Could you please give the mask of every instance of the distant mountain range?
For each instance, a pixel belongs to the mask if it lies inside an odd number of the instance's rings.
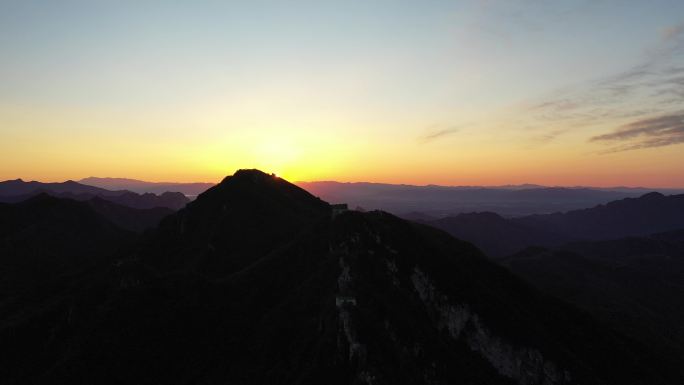
[[[533,215],[507,219],[493,213],[473,213],[457,215],[435,220],[424,220],[424,222],[446,231],[454,236],[474,243],[492,257],[500,257],[509,255],[530,246],[556,246],[573,241],[588,240],[604,240],[629,236],[648,235],[653,233],[673,230],[684,229],[684,194],[667,196],[653,191],[638,198],[627,198],[591,208],[543,215]]]
[[[550,187],[530,185],[487,187],[469,186],[420,186],[371,183],[299,182],[299,186],[327,201],[348,203],[352,207],[361,207],[369,210],[378,209],[409,217],[417,214],[438,218],[463,213],[478,211],[494,212],[506,217],[567,211],[589,207],[628,197],[637,197],[653,190],[649,189],[617,187],[613,189],[586,187]],[[662,189],[666,193],[684,193],[684,190]]]
[[[20,179],[0,182],[0,202],[18,202],[41,193],[45,193],[55,196],[77,200],[89,200],[96,197],[125,206],[141,209],[146,209],[162,207],[177,210],[185,206],[190,201],[183,193],[166,191],[159,195],[151,193],[138,194],[127,190],[118,190],[114,191],[70,181],[58,183],[46,183],[34,181],[27,182]]]
[[[548,213],[585,208],[629,197],[636,197],[652,191],[658,191],[667,194],[684,194],[684,189],[657,189],[637,187],[617,187],[606,188],[575,186],[577,187],[553,187],[531,184],[492,186],[445,186],[431,185],[423,186],[358,182],[359,183],[345,183],[330,181],[298,182],[297,185],[326,201],[346,203],[351,207],[359,207],[369,210],[381,209],[410,219],[412,215],[437,218],[476,211],[486,211],[495,212],[506,217]],[[148,182],[134,179],[89,177],[78,181],[82,184],[113,190],[127,190],[139,193],[152,193],[159,194],[167,191],[180,192],[192,199],[215,184],[207,183]]]
[[[616,328],[538,290],[488,259],[473,246],[434,228],[404,220],[384,212],[332,211],[329,204],[280,178],[254,170],[241,170],[209,189],[179,211],[164,218],[156,230],[139,235],[122,230],[87,203],[42,195],[18,204],[0,204],[0,280],[0,383],[192,384],[447,384],[633,384],[682,384],[683,370],[648,345],[624,336]]]
[[[214,183],[186,183],[164,182],[148,182],[139,180],[123,178],[111,178],[89,177],[80,180],[79,183],[87,185],[94,186],[110,190],[127,190],[139,193],[150,193],[159,194],[170,191],[183,193],[185,196],[194,197],[215,185]]]

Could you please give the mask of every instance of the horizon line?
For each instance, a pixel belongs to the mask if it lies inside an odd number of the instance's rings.
[[[516,184],[486,184],[478,185],[438,184],[432,183],[422,184],[361,181],[316,180],[301,180],[293,181],[276,174],[276,176],[286,180],[295,185],[317,183],[334,183],[350,185],[355,184],[387,185],[413,187],[431,187],[454,188],[477,188],[494,189],[498,188],[502,189],[529,186],[528,189],[543,188],[590,189],[610,190],[611,189],[639,189],[644,190],[655,189],[678,190],[684,190],[684,186],[647,186],[639,185],[635,186],[625,185],[598,186],[592,185],[548,185],[528,182]],[[63,183],[71,181],[83,184],[83,180],[91,178],[102,179],[119,179],[152,184],[208,184],[215,185],[221,182],[220,180],[216,182],[198,181],[154,181],[142,179],[121,177],[97,177],[93,175],[78,179],[70,179],[54,181],[33,180],[26,180],[20,177],[11,179],[2,180],[2,182],[13,181],[19,180],[25,182],[54,183]],[[227,175],[225,176],[231,176],[235,173]]]

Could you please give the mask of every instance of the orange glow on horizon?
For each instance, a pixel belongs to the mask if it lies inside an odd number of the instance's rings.
[[[558,186],[632,186],[684,188],[684,97],[681,93],[681,69],[684,58],[684,30],[681,18],[684,2],[669,1],[659,7],[646,2],[588,7],[557,2],[408,2],[391,6],[370,1],[299,5],[227,1],[198,5],[193,2],[167,2],[157,7],[140,7],[134,2],[77,2],[37,11],[31,2],[14,2],[0,9],[0,28],[8,38],[0,39],[0,178],[51,181],[78,180],[89,176],[130,178],[158,182],[216,182],[240,168],[257,168],[292,181],[338,180],[412,184],[467,185],[536,184]],[[532,29],[512,14],[535,18]]]
[[[240,168],[257,168],[292,181],[334,180],[344,182],[369,182],[424,185],[479,185],[534,184],[556,186],[585,186],[684,187],[681,145],[604,154],[600,145],[586,142],[587,133],[567,134],[564,140],[541,144],[529,139],[515,136],[513,129],[497,126],[498,133],[462,129],[455,135],[427,143],[415,134],[414,123],[373,121],[326,114],[303,119],[294,111],[288,111],[292,119],[266,118],[249,120],[237,111],[231,116],[201,109],[186,116],[181,114],[175,122],[162,114],[122,120],[111,112],[56,110],[43,116],[16,109],[0,112],[0,125],[12,128],[0,144],[1,161],[0,178],[51,181],[78,180],[89,176],[130,178],[158,182],[216,182]],[[182,127],[198,126],[192,131]],[[121,130],[119,125],[132,128]]]

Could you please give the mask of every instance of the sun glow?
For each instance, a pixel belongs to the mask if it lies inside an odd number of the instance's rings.
[[[540,16],[558,5],[545,7],[535,19],[541,28],[525,28],[523,23],[511,23],[498,12],[488,12],[510,2],[407,2],[407,8],[379,6],[376,2],[350,2],[348,12],[331,12],[330,6],[263,8],[254,2],[214,2],[200,7],[186,2],[165,6],[163,12],[116,1],[115,12],[95,1],[64,7],[64,19],[34,11],[30,1],[0,8],[0,35],[17,37],[0,41],[0,89],[0,180],[19,178],[56,182],[92,176],[122,176],[153,181],[217,181],[241,168],[257,168],[295,181],[318,180],[361,181],[419,184],[508,184],[681,186],[684,180],[682,137],[676,129],[682,118],[676,78],[682,59],[684,32],[680,27],[683,2],[667,1],[667,8],[636,1],[625,7],[597,6],[589,25],[580,12],[569,13],[565,25]],[[634,14],[649,14],[637,25],[616,23]],[[643,131],[635,136],[619,134],[621,129],[635,125]],[[525,2],[512,2],[501,9],[531,6]],[[652,61],[644,52],[659,52]],[[512,37],[505,45],[499,36]],[[678,3],[676,11],[662,12]],[[670,123],[665,129],[652,123]],[[605,56],[605,46],[614,48]]]
[[[296,145],[286,138],[273,138],[260,143],[254,148],[255,159],[262,159],[264,163],[264,167],[276,174],[280,175],[289,167],[295,163],[301,154]]]

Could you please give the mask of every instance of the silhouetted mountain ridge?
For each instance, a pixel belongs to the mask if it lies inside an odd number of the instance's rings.
[[[180,192],[188,196],[196,196],[201,193],[214,186],[214,183],[204,183],[198,182],[188,183],[166,182],[150,182],[126,178],[111,178],[90,177],[79,180],[79,183],[94,186],[111,190],[128,190],[139,193],[152,193],[159,194],[168,191]]]
[[[150,193],[140,194],[125,190],[113,191],[86,185],[71,180],[60,183],[25,182],[20,179],[0,182],[0,202],[12,203],[21,201],[38,194],[45,193],[59,197],[83,201],[97,197],[132,208],[147,209],[162,207],[178,210],[188,203],[189,199],[179,192],[165,192],[159,195]]]
[[[0,378],[16,382],[47,383],[153,384],[168,383],[311,384],[316,383],[339,384],[364,383],[385,384],[450,383],[491,384],[677,384],[680,373],[659,366],[658,357],[573,308],[539,292],[484,257],[475,247],[430,227],[408,222],[383,212],[346,212],[333,216],[330,206],[302,189],[272,175],[255,170],[240,170],[167,218],[134,249],[124,249],[78,279],[64,281],[65,290],[17,310],[0,320],[0,364]]]
[[[635,235],[645,235],[653,233],[684,228],[684,194],[666,196],[656,192],[652,192],[637,198],[627,198],[587,209],[571,211],[566,213],[557,213],[546,215],[536,215],[514,219],[515,222],[529,226],[536,229],[550,229],[574,239],[607,239]]]
[[[425,222],[444,230],[457,237],[474,243],[489,255],[496,258],[506,256],[530,246],[558,246],[572,241],[608,239],[632,236],[645,235],[684,228],[684,194],[668,196],[655,192],[636,198],[627,198],[590,208],[560,213],[527,216],[507,219],[488,213],[474,213],[448,217]]]

